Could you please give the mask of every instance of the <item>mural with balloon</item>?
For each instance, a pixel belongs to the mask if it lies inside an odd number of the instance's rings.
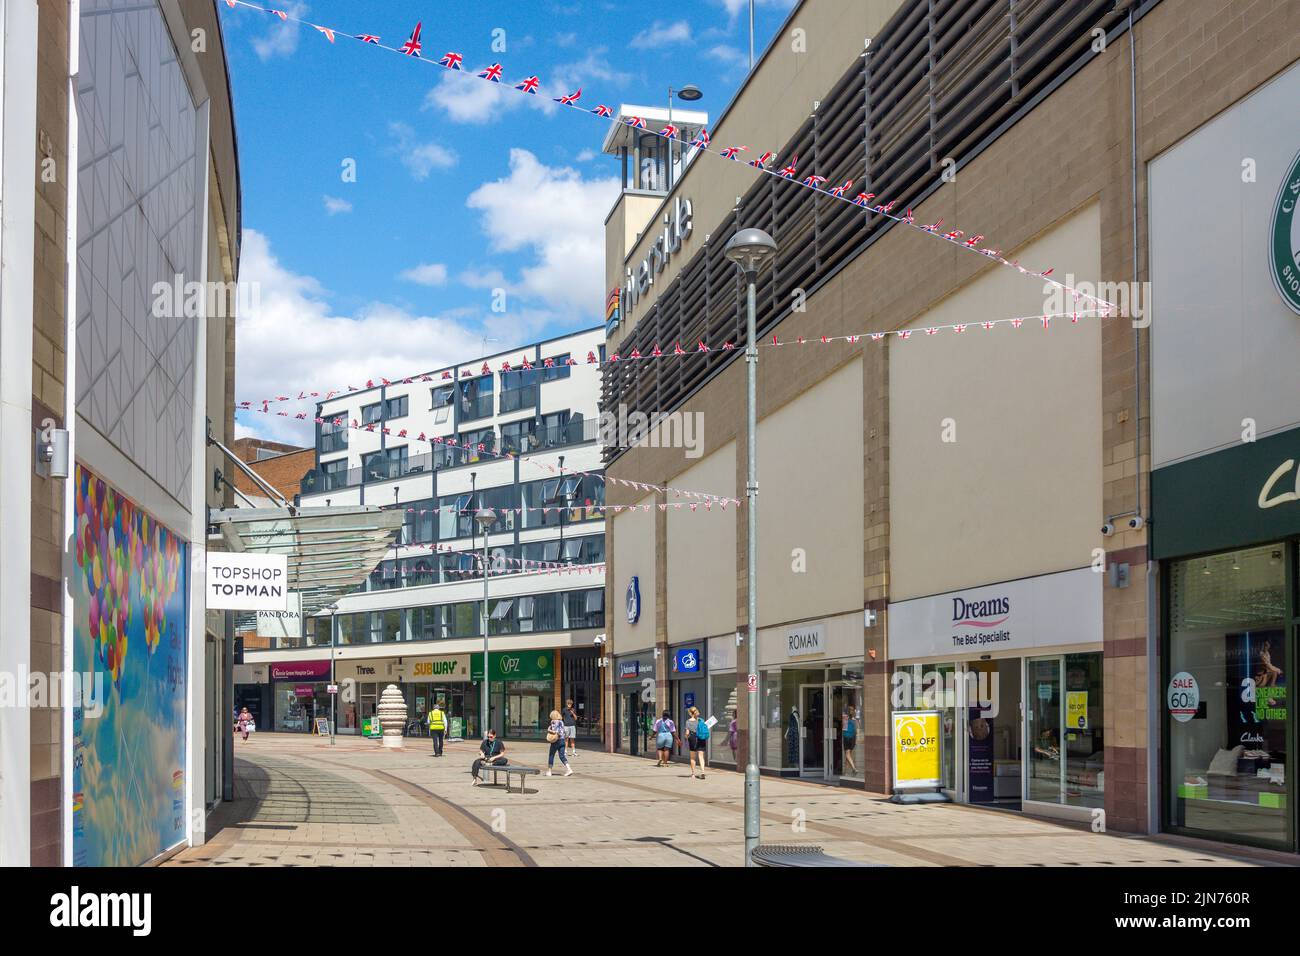
[[[82,676],[83,690],[73,712],[73,864],[90,866],[139,865],[184,839],[188,543],[80,464],[76,469],[73,595],[74,669]]]

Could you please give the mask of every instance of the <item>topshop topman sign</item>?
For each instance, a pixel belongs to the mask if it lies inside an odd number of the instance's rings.
[[[206,563],[206,607],[211,610],[288,611],[287,555],[260,555],[241,553],[208,551]]]
[[[684,240],[689,237],[693,229],[693,209],[691,200],[677,197],[670,212],[666,212],[663,217],[664,228],[662,234],[658,236],[645,259],[634,268],[630,266],[626,269],[620,306],[620,316],[627,317],[640,298],[648,292],[656,276],[660,275],[673,255],[679,251]]]

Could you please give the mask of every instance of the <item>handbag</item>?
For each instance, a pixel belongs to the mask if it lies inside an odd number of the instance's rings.
[[[559,739],[559,735],[554,731],[548,731],[546,735],[546,739],[548,743],[554,743]]]

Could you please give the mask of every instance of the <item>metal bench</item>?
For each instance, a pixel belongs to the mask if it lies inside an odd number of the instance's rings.
[[[756,865],[766,867],[868,867],[881,864],[869,864],[833,857],[826,854],[821,846],[808,844],[764,844],[755,848],[751,856]]]
[[[524,778],[529,775],[540,775],[540,770],[536,768],[510,764],[485,764],[480,767],[480,775],[490,771],[493,775],[491,786],[499,786],[497,775],[504,772],[507,777],[506,788],[508,793],[511,792],[510,779],[512,775],[518,775],[520,779],[519,792],[526,792],[524,786]]]

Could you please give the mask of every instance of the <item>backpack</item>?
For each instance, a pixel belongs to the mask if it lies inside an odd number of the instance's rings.
[[[710,728],[705,719],[701,718],[697,721],[695,734],[698,741],[707,741],[710,737]]]

